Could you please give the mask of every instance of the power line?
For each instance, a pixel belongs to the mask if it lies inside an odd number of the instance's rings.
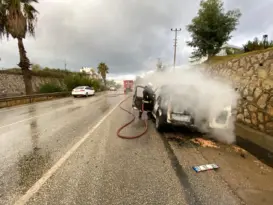
[[[177,32],[182,30],[181,29],[180,27],[179,29],[175,28],[176,29],[170,28],[172,29],[170,30],[175,32],[174,45],[174,58],[173,65],[173,69],[175,69],[176,59],[176,55],[177,41]]]

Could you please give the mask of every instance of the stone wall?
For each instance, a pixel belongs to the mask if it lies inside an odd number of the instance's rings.
[[[255,129],[263,132],[273,136],[273,50],[267,50],[262,53],[256,54],[251,54],[218,63],[211,64],[206,66],[205,70],[212,76],[219,76],[229,80],[242,96],[238,103],[237,114],[237,121],[245,124]]]
[[[23,78],[24,77],[20,74],[12,74],[0,73],[0,91],[6,90],[5,91],[7,92],[7,96],[25,94],[25,88]],[[61,86],[63,86],[63,80],[58,78],[44,77],[33,76],[32,79],[33,88],[34,92],[38,92],[41,85],[49,82],[53,82]]]

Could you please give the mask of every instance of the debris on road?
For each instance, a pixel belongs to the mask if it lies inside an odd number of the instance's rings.
[[[192,142],[201,146],[204,147],[219,148],[218,144],[217,146],[216,143],[210,140],[208,140],[201,138],[195,138],[191,140]]]
[[[233,145],[232,148],[233,148],[235,152],[240,153],[246,154],[246,150],[245,150],[241,148],[236,145]]]
[[[242,158],[246,158],[246,154],[247,154],[246,150],[245,150],[241,148],[236,145],[233,145],[232,148],[235,152],[239,154]]]
[[[217,169],[220,167],[218,165],[214,164],[205,164],[207,165],[193,166],[194,171],[196,171],[198,173],[199,172],[211,170]]]

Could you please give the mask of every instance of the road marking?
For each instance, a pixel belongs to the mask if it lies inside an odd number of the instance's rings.
[[[110,116],[113,111],[118,107],[121,101],[112,109],[89,131],[76,143],[74,144],[72,148],[65,153],[46,173],[37,181],[36,182],[28,191],[15,202],[15,205],[22,205],[26,204],[29,200],[43,185],[65,162],[86,140],[103,122],[106,118]]]

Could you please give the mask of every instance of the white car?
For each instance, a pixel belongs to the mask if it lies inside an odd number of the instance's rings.
[[[75,97],[82,96],[86,96],[86,97],[95,95],[95,91],[92,87],[86,86],[81,86],[74,88],[72,91],[72,96]]]
[[[114,86],[110,87],[110,89],[108,90],[112,91],[116,91],[117,90],[116,87],[112,87]]]

